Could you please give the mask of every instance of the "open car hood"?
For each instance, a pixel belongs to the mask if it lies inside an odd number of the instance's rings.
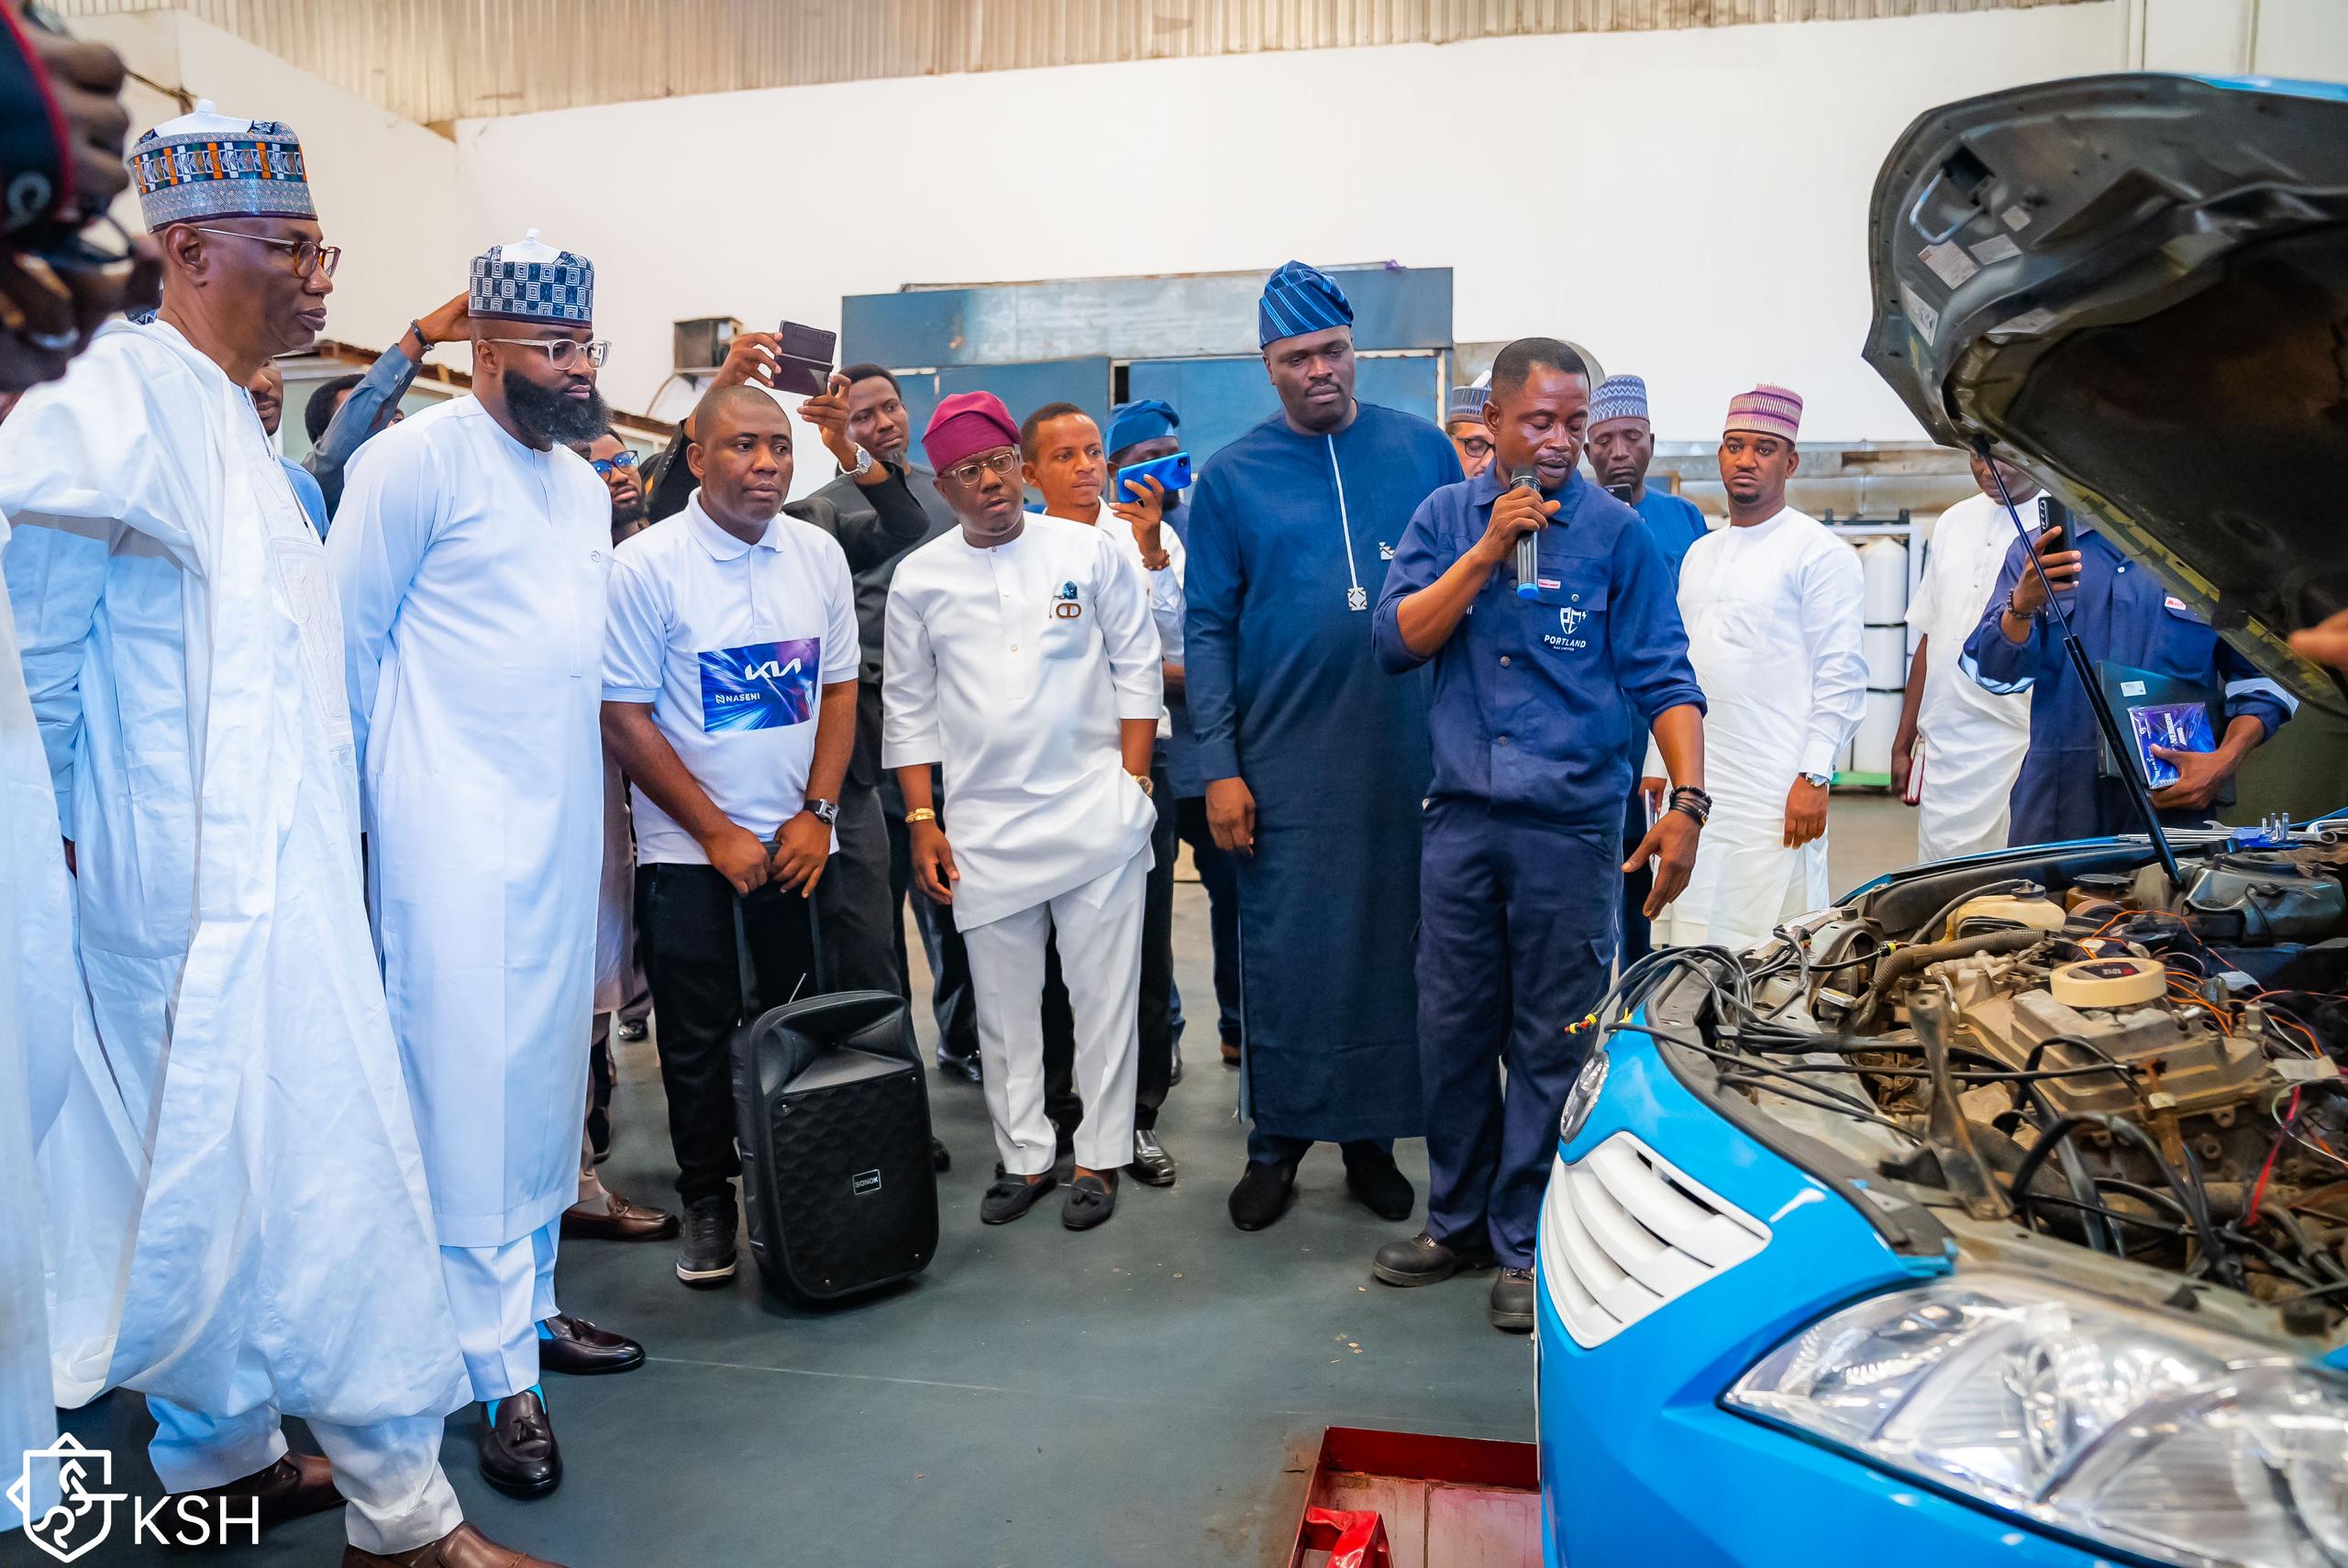
[[[2094,518],[2263,668],[2299,695],[2338,706],[2348,682],[2289,653],[2286,636],[2348,605],[2348,88],[2319,83],[2124,74],[2042,83],[1938,108],[1911,125],[1877,178],[1869,226],[1874,320],[1864,355],[1937,439],[1966,446],[1980,435],[2077,512]]]

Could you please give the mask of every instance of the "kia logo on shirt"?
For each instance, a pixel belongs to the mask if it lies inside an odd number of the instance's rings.
[[[786,727],[805,723],[814,716],[816,700],[816,673],[821,668],[820,637],[756,644],[697,653],[704,733],[755,731]]]

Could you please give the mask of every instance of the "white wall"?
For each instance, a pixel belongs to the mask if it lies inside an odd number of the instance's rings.
[[[535,226],[598,264],[598,327],[615,343],[605,393],[619,407],[676,414],[689,400],[681,387],[650,403],[670,368],[670,322],[703,314],[837,326],[839,296],[903,285],[1272,267],[1287,258],[1454,267],[1461,340],[1549,333],[1588,342],[1608,366],[1648,376],[1664,439],[1709,436],[1728,395],[1762,378],[1792,384],[1810,400],[1805,434],[1822,440],[1913,439],[1913,422],[1857,356],[1868,317],[1865,239],[1872,178],[1899,130],[1925,107],[2024,81],[2116,69],[2130,56],[2131,14],[2119,0],[1899,20],[1557,36],[867,82],[613,105],[460,124],[453,145],[184,16],[90,19],[145,72],[243,112],[286,118],[304,137],[327,229],[347,249],[329,333],[375,344],[461,286],[471,254]],[[2242,70],[2243,0],[2136,0],[2146,64],[2165,69]],[[2256,66],[2279,74],[2348,76],[2348,0],[2261,0]]]
[[[1666,437],[1704,434],[1733,392],[1764,378],[1793,385],[1810,400],[1806,433],[1823,438],[1912,438],[1913,421],[1856,356],[1868,319],[1865,248],[1867,193],[1898,132],[1923,107],[2025,80],[2109,69],[2121,44],[2115,6],[2099,4],[1908,20],[1522,38],[1452,46],[1291,53],[847,83],[574,110],[460,124],[465,170],[504,230],[537,223],[598,263],[598,324],[615,341],[609,395],[638,404],[669,370],[669,322],[697,314],[836,325],[838,296],[908,283],[1264,268],[1290,258],[1453,266],[1461,339],[1550,333],[1589,343],[1607,365],[1647,375]]]

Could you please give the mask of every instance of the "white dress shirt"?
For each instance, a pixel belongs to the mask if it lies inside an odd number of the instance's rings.
[[[940,814],[962,877],[954,892],[956,923],[967,928],[996,920],[1084,884],[1124,864],[1146,844],[1156,813],[1150,799],[1124,771],[1119,745],[1122,720],[1157,718],[1162,707],[1161,648],[1142,580],[1107,532],[1064,519],[1031,514],[1012,541],[982,549],[970,545],[959,528],[913,551],[897,568],[888,603],[884,686],[883,765],[892,767],[943,763],[946,797]]]

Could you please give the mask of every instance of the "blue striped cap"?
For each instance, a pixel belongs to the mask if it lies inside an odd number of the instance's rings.
[[[1259,303],[1259,348],[1279,339],[1352,325],[1355,313],[1342,290],[1323,272],[1298,260],[1289,261],[1268,277]]]
[[[1490,396],[1489,387],[1479,384],[1453,387],[1447,396],[1446,423],[1463,421],[1482,423],[1483,408]]]
[[[1598,387],[1592,396],[1587,424],[1591,427],[1609,421],[1630,418],[1646,419],[1650,417],[1646,385],[1640,376],[1624,374],[1607,377]]]
[[[1160,399],[1144,399],[1119,404],[1113,410],[1103,447],[1113,454],[1146,440],[1175,433],[1180,427],[1179,416],[1171,405]]]

